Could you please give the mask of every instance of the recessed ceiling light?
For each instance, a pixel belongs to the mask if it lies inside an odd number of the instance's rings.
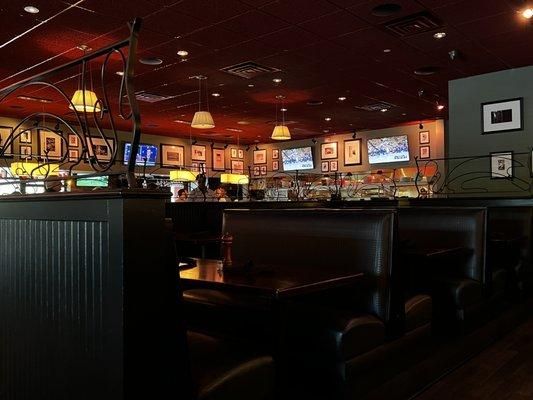
[[[30,5],[24,7],[24,11],[31,14],[35,14],[39,13],[40,10],[37,7]]]
[[[283,80],[280,78],[274,78],[273,81],[275,83],[279,83]]]
[[[440,111],[444,109],[445,107],[445,106],[441,104],[437,104],[437,110]]]
[[[345,101],[346,99],[346,97],[342,96],[337,98],[339,99],[337,100],[341,101]]]
[[[244,121],[238,121],[237,124],[242,125],[248,125],[251,123],[247,121],[242,120]]]
[[[433,35],[435,39],[442,39],[446,37],[446,32],[438,32]]]
[[[181,57],[185,57],[189,54],[188,51],[184,50],[180,50],[176,53]]]
[[[211,96],[216,97],[220,97],[220,93],[216,92],[215,92],[211,94],[213,95]]]
[[[383,49],[383,53],[390,53],[391,51],[391,49],[386,48],[388,49]]]
[[[379,111],[383,113],[384,113],[388,111],[388,109],[387,108],[383,108]]]
[[[531,19],[533,16],[533,9],[531,8],[527,8],[522,11],[521,12],[522,17],[526,18],[527,19]]]
[[[440,70],[440,68],[435,66],[427,66],[416,69],[414,72],[415,75],[423,76],[427,76],[432,75],[436,73]]]
[[[254,84],[248,84],[249,89],[250,88],[253,88],[254,86]]]
[[[281,108],[282,113],[283,112],[285,112],[289,109],[285,108]]]
[[[139,61],[141,64],[148,65],[153,65],[151,66],[159,65],[163,63],[163,60],[159,58],[155,57],[149,57],[147,58],[143,58],[139,59]]]
[[[332,120],[332,118],[330,117],[325,117],[324,120],[328,122]]]
[[[324,133],[328,133],[331,131],[328,129],[324,129],[323,131]]]
[[[122,71],[118,71],[117,70],[116,75],[121,76],[125,75],[124,74],[124,72]]]

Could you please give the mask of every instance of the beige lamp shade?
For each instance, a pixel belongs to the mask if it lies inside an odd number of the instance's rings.
[[[97,103],[98,99],[95,92],[89,90],[85,90],[85,103],[83,96],[84,90],[76,90],[73,96],[71,101],[73,105],[69,105],[69,109],[74,110],[81,112],[99,112],[102,110]]]
[[[223,183],[229,184],[246,185],[249,183],[249,177],[246,175],[242,174],[226,173],[222,173],[220,177],[220,182]]]
[[[10,165],[11,172],[13,176],[22,177],[30,177],[59,176],[59,164],[41,164],[34,162],[15,162]]]
[[[287,140],[291,139],[291,135],[289,130],[287,126],[283,125],[276,125],[272,133],[271,138],[275,140]]]
[[[192,128],[201,129],[210,129],[215,127],[214,121],[212,116],[210,112],[206,111],[197,111],[194,115],[191,125]]]
[[[170,179],[171,181],[184,182],[194,182],[196,179],[196,175],[190,171],[186,170],[174,170],[170,171]]]

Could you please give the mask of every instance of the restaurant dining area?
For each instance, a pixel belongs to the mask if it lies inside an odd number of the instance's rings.
[[[222,400],[533,400],[533,136],[529,133],[533,125],[533,2],[514,0],[17,0],[0,2],[0,346],[0,400],[127,400],[131,399]]]

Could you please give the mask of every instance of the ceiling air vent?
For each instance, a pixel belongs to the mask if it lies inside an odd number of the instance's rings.
[[[173,97],[174,96],[169,96],[159,95],[154,93],[144,92],[137,92],[135,95],[137,100],[150,103],[154,103],[162,101],[167,100]]]
[[[422,33],[434,30],[442,26],[442,22],[435,16],[425,11],[420,13],[414,14],[391,21],[384,24],[384,27],[392,33],[400,37],[405,37]]]
[[[226,72],[233,75],[248,79],[254,78],[258,76],[263,75],[268,73],[279,72],[280,70],[276,68],[264,66],[251,61],[247,61],[242,63],[222,68],[221,71]]]
[[[396,107],[396,106],[390,103],[386,102],[380,102],[376,103],[362,106],[354,106],[354,109],[359,110],[374,112],[377,112],[383,110],[388,110]]]

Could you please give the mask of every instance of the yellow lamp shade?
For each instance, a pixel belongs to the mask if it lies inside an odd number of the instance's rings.
[[[291,139],[291,135],[289,130],[287,126],[283,125],[276,125],[272,133],[271,138],[275,140],[287,140]]]
[[[13,176],[24,177],[28,177],[59,176],[59,164],[41,164],[34,162],[15,162],[11,164],[11,172]]]
[[[214,121],[212,116],[210,112],[206,111],[199,111],[194,114],[194,116],[191,125],[192,128],[201,129],[210,129],[215,127]]]
[[[68,106],[71,110],[75,110],[81,112],[100,112],[101,110],[100,106],[97,103],[98,99],[95,93],[89,90],[85,90],[85,108],[84,105],[84,101],[83,90],[76,90],[73,96],[71,101],[73,105]]]
[[[244,185],[248,184],[249,182],[249,178],[247,175],[241,174],[228,173],[225,173],[221,174],[220,179],[221,183],[231,184]]]
[[[170,171],[170,179],[171,181],[184,182],[194,182],[196,179],[196,175],[190,171],[186,170],[174,170]]]

